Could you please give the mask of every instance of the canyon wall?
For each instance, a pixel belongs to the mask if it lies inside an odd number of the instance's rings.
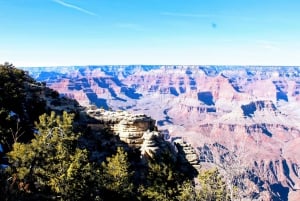
[[[119,137],[133,146],[138,146],[146,152],[143,143],[152,144],[152,137],[159,134],[154,131],[155,126],[160,130],[164,131],[169,140],[181,138],[192,146],[198,151],[197,156],[203,156],[203,147],[218,143],[230,149],[234,147],[242,147],[247,153],[247,159],[258,172],[263,173],[260,179],[265,181],[274,193],[280,188],[281,197],[286,197],[292,200],[299,195],[300,178],[299,174],[300,160],[300,67],[210,66],[209,66],[88,66],[84,67],[30,68],[24,68],[36,79],[47,84],[51,88],[56,90],[63,96],[74,98],[83,106],[95,105],[99,108],[109,109],[114,111],[125,110],[138,115],[132,120],[124,111],[117,114],[123,118],[118,120],[114,117],[109,121],[119,121],[110,128],[115,133],[121,133]],[[105,121],[104,117],[97,116],[96,111],[89,111],[100,121]],[[157,121],[150,120],[148,116]]]

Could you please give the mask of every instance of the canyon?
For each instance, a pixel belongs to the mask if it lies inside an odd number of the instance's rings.
[[[164,139],[168,141],[188,144],[186,151],[193,147],[199,157],[200,165],[204,167],[217,162],[216,156],[221,150],[223,155],[230,153],[236,156],[235,160],[246,166],[251,167],[251,171],[257,178],[255,182],[259,188],[258,192],[270,191],[281,200],[297,200],[300,196],[300,67],[278,67],[240,66],[157,66],[134,65],[130,66],[90,66],[21,68],[30,74],[34,79],[59,92],[60,96],[76,99],[83,106],[88,108],[91,104],[98,108],[87,112],[100,122],[110,121],[113,133],[120,133],[120,138],[133,146],[138,146],[142,151],[151,155],[151,149],[158,150],[159,146],[147,146],[153,144],[153,136],[162,134]],[[191,161],[195,161],[195,155],[192,150]],[[109,120],[105,119],[105,114],[109,114]],[[111,117],[117,113],[113,123]],[[161,132],[156,134],[155,127]],[[128,115],[127,111],[135,115]],[[110,112],[106,110],[117,111],[119,112]]]

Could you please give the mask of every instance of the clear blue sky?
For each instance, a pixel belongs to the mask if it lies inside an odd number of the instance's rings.
[[[91,65],[96,64],[207,64],[260,65],[300,65],[300,0],[0,0],[0,63],[7,61],[19,66]]]

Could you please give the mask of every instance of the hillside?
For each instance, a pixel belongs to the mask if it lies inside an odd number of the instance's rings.
[[[206,199],[194,188],[193,179],[198,175],[198,159],[194,149],[188,144],[182,141],[172,143],[164,140],[164,136],[157,129],[154,119],[143,114],[134,114],[124,111],[108,111],[94,107],[82,107],[75,100],[63,97],[53,90],[47,87],[44,83],[35,81],[25,72],[15,68],[12,64],[0,65],[1,77],[0,81],[1,97],[0,102],[2,119],[0,123],[1,139],[1,161],[0,182],[1,200],[138,200],[182,200],[181,197],[197,195],[199,200]],[[185,190],[191,190],[195,193],[190,195],[186,194]],[[182,188],[183,183],[186,187]]]

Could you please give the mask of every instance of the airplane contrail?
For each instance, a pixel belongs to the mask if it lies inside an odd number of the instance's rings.
[[[74,9],[81,12],[94,16],[96,16],[98,15],[90,11],[75,5],[70,4],[65,2],[61,0],[53,0],[53,2],[55,2],[61,5],[69,8]]]

